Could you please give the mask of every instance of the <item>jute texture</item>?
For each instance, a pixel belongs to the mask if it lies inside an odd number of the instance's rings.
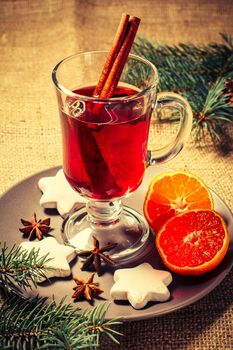
[[[233,1],[200,1],[170,0],[162,2],[156,1],[124,0],[104,1],[61,1],[57,0],[43,1],[28,1],[24,0],[8,1],[0,0],[0,35],[1,57],[0,72],[1,76],[0,91],[1,104],[0,109],[0,193],[6,191],[10,186],[39,171],[60,164],[62,154],[60,128],[55,94],[51,78],[51,70],[60,59],[79,51],[109,48],[121,13],[126,11],[142,18],[140,34],[161,42],[175,44],[181,41],[203,43],[220,40],[218,32],[233,34]],[[229,350],[233,348],[232,291],[233,273],[231,272],[215,290],[195,304],[168,315],[143,321],[127,323],[118,328],[124,333],[120,346],[114,345],[107,340],[102,343],[101,349],[170,350]],[[191,137],[184,150],[172,161],[165,165],[172,169],[185,169],[195,173],[233,209],[233,153],[224,156],[218,153],[209,142],[198,148]],[[159,140],[163,143],[167,141],[167,131],[159,134]],[[151,141],[158,136],[152,128]]]

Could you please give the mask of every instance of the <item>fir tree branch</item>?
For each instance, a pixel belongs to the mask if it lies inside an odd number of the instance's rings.
[[[5,243],[1,249],[0,260],[0,280],[1,286],[7,293],[5,302],[0,309],[0,348],[16,350],[20,349],[84,349],[98,347],[100,343],[100,335],[105,334],[109,336],[113,341],[118,342],[116,338],[120,333],[111,328],[120,323],[118,319],[105,321],[105,315],[110,305],[106,303],[97,306],[92,309],[80,314],[78,308],[74,309],[72,305],[66,304],[64,300],[57,306],[54,301],[47,303],[47,299],[37,298],[24,300],[21,296],[21,292],[20,288],[30,288],[32,283],[36,286],[37,280],[41,277],[45,277],[45,271],[49,269],[47,264],[50,260],[47,255],[38,259],[38,250],[33,250],[29,253],[23,250],[18,246],[13,246],[9,251]],[[14,297],[10,296],[12,293],[16,293]]]
[[[53,302],[47,304],[46,299],[36,298],[28,300],[23,300],[18,297],[16,297],[7,301],[0,309],[0,344],[2,349],[46,349],[85,349],[99,346],[99,336],[106,333],[113,341],[118,342],[116,338],[120,333],[110,328],[120,323],[118,319],[109,321],[105,321],[105,315],[109,305],[106,303],[95,307],[81,314],[78,309],[75,309],[70,305],[65,304],[64,299],[58,306]]]
[[[185,97],[189,102],[194,113],[194,120],[193,127],[195,135],[195,139],[199,142],[204,139],[206,134],[209,134],[214,144],[226,138],[226,125],[232,123],[233,117],[233,90],[225,92],[227,83],[233,84],[233,39],[225,34],[221,34],[224,43],[212,43],[208,45],[198,46],[190,44],[181,44],[174,46],[155,44],[145,38],[139,37],[133,47],[134,53],[144,57],[153,63],[157,67],[159,75],[159,81],[158,90],[166,90],[179,93]],[[176,118],[168,118],[167,121],[176,121]],[[132,68],[129,75],[132,77]]]
[[[40,258],[38,257],[39,251],[34,249],[30,252],[25,251],[19,246],[15,245],[9,250],[5,243],[1,246],[0,255],[0,286],[4,291],[6,293],[21,293],[21,289],[31,288],[32,285],[36,286],[37,282],[41,277],[46,278],[45,272],[51,269],[48,264],[51,259],[47,255]]]
[[[205,132],[209,133],[213,141],[214,142],[219,141],[222,134],[220,128],[223,123],[233,123],[233,107],[228,102],[229,99],[227,94],[224,93],[226,85],[225,84],[225,79],[219,78],[209,91],[204,105],[201,113],[194,115],[194,129],[196,132],[195,136],[197,141],[204,138]]]
[[[120,319],[121,318],[116,318],[112,320],[108,321],[105,321],[105,315],[110,305],[111,304],[100,304],[94,309],[90,309],[85,312],[84,315],[87,319],[87,329],[91,334],[95,334],[97,343],[98,345],[100,336],[104,333],[110,337],[113,341],[119,344],[118,340],[116,339],[115,335],[123,335],[110,327],[115,326],[121,324]]]

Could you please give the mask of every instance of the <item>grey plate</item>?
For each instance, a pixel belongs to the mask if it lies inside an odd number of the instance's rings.
[[[188,305],[200,299],[214,289],[225,277],[230,270],[233,263],[233,217],[231,211],[221,199],[212,191],[215,206],[215,210],[221,214],[227,224],[231,239],[230,245],[226,256],[222,262],[215,270],[201,277],[184,277],[173,274],[173,281],[169,288],[171,293],[171,297],[169,301],[161,303],[150,303],[144,308],[140,310],[136,310],[131,307],[128,302],[112,302],[107,314],[107,319],[120,316],[129,321],[134,320],[145,319],[168,313]],[[56,237],[59,242],[62,243],[61,232],[62,219],[58,214],[56,210],[44,210],[39,204],[41,193],[37,186],[38,180],[42,177],[55,175],[59,168],[53,168],[37,174],[21,182],[12,188],[3,195],[0,200],[0,238],[2,242],[6,241],[9,247],[16,243],[19,244],[24,240],[18,228],[21,227],[20,218],[30,219],[35,210],[38,219],[42,219],[49,215],[51,218],[51,225],[54,229],[50,234]],[[74,303],[71,297],[74,284],[72,277],[60,279],[52,279],[50,283],[46,282],[40,284],[36,290],[33,290],[26,295],[37,295],[49,297],[54,297],[58,303],[65,295],[67,302],[84,309],[90,307],[90,303],[83,301]],[[152,167],[147,170],[143,183],[129,198],[125,199],[125,204],[134,208],[142,213],[143,200],[150,181],[156,174],[167,169]],[[102,276],[95,276],[95,282],[99,282],[101,288],[105,292],[99,298],[94,301],[93,306],[106,300],[111,300],[109,292],[113,282],[113,269],[104,267]],[[161,269],[165,269],[154,247],[154,239],[151,234],[151,249],[143,259],[155,267]],[[85,278],[91,273],[80,271],[81,262],[76,259],[71,264],[72,274]]]

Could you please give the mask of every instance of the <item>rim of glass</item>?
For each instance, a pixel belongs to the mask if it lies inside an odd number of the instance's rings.
[[[142,62],[147,65],[151,68],[154,74],[155,78],[153,82],[144,89],[134,94],[126,96],[115,98],[103,98],[91,97],[75,93],[71,90],[70,90],[61,84],[59,82],[57,78],[57,72],[60,66],[67,62],[75,57],[84,55],[93,54],[104,53],[108,54],[108,51],[104,50],[100,50],[98,51],[87,51],[71,55],[61,60],[54,68],[52,72],[52,79],[57,89],[66,94],[75,97],[87,100],[102,102],[107,102],[111,101],[111,103],[117,102],[118,101],[134,99],[139,97],[145,94],[145,93],[158,85],[159,78],[158,77],[158,72],[156,68],[151,62],[146,59],[139,56],[133,54],[129,54],[129,57],[137,60]]]

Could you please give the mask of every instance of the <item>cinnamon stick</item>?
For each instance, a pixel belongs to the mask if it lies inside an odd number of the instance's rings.
[[[112,49],[111,49],[106,61],[105,65],[98,83],[93,95],[102,98],[109,98],[113,96],[115,92],[122,72],[135,38],[139,24],[140,24],[140,19],[136,17],[123,14],[114,40]]]
[[[128,25],[129,20],[130,16],[127,14],[122,14],[120,22],[116,33],[113,42],[112,47],[110,51],[106,61],[99,80],[98,84],[97,84],[92,96],[95,97],[99,97],[100,94],[104,85],[109,74],[115,59],[123,42]]]
[[[119,80],[130,51],[133,44],[140,21],[140,19],[136,17],[123,14],[114,39],[113,44],[106,61],[98,83],[92,95],[93,97],[108,98],[113,96],[117,87]],[[91,131],[87,134],[87,129],[85,133],[80,132],[79,139],[81,140],[88,135],[89,143],[93,151],[98,156],[101,172],[107,177],[105,183],[106,193],[109,197],[109,191],[113,188],[118,188],[117,183],[112,174],[104,158],[94,135]],[[92,162],[92,158],[88,156],[88,151],[87,154],[82,154],[86,170],[92,181],[92,191],[98,193],[98,188],[100,184],[98,183],[100,176],[97,176],[97,181],[93,181],[93,176],[89,172],[89,163]],[[99,113],[100,106],[97,104],[92,108],[92,113],[97,114]]]

